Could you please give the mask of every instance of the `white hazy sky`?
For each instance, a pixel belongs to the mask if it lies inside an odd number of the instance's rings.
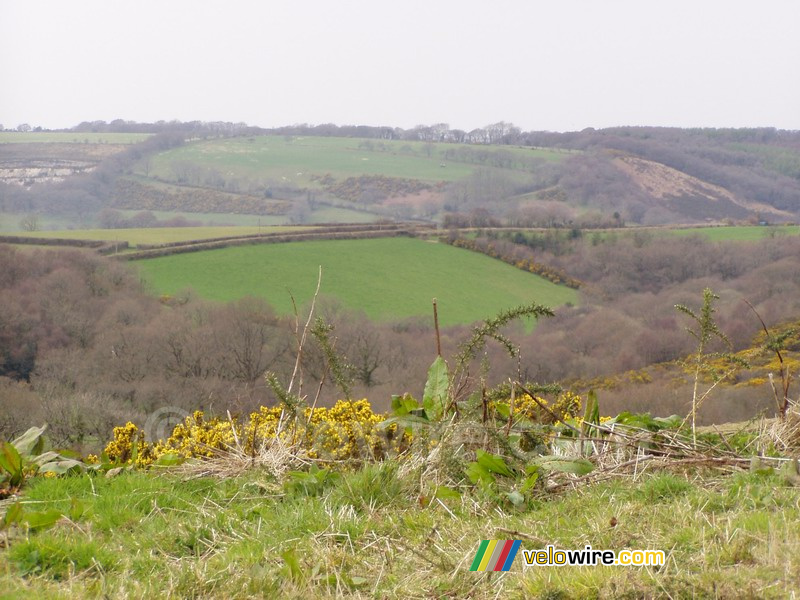
[[[51,128],[71,127],[82,121],[123,119],[140,121],[179,120],[233,121],[268,127],[298,123],[364,124],[409,127],[440,122],[465,130],[504,120],[528,130],[575,130],[622,125],[730,127],[768,126],[800,130],[800,0],[266,0],[0,0],[0,121],[7,129],[23,123]]]

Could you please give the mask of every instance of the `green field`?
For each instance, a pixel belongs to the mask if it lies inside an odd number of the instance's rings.
[[[104,143],[117,144],[131,144],[145,140],[153,134],[143,133],[103,133],[81,132],[24,132],[2,131],[0,135],[0,144],[9,143],[83,143],[100,144]]]
[[[535,301],[553,307],[578,300],[575,290],[559,286],[488,257],[446,245],[405,238],[323,241],[237,247],[157,258],[138,262],[143,276],[159,294],[173,294],[190,286],[202,297],[213,300],[227,301],[251,295],[265,298],[279,313],[288,314],[292,311],[290,292],[300,304],[310,301],[314,294],[319,266],[323,267],[322,294],[336,298],[349,308],[362,310],[374,320],[389,320],[431,315],[431,299],[437,297],[441,322],[445,326],[472,322],[493,316],[500,310]]]
[[[158,220],[163,221],[183,216],[188,221],[199,222],[211,227],[228,226],[245,226],[258,227],[284,225],[288,219],[284,216],[229,213],[192,212],[184,211],[162,211],[152,210],[150,211]],[[128,218],[142,212],[141,210],[117,209],[124,217]]]
[[[76,226],[75,221],[66,217],[59,215],[37,215],[39,228],[42,230],[54,230],[65,229]],[[0,233],[17,235],[21,235],[20,228],[20,223],[22,219],[29,215],[25,213],[20,213],[0,212]],[[85,226],[89,226],[88,222]],[[35,232],[30,235],[35,235]]]
[[[724,227],[709,227],[672,229],[671,232],[677,235],[702,235],[707,237],[713,241],[757,241],[771,236],[794,235],[800,234],[800,227],[796,226],[728,226]]]
[[[167,180],[175,179],[173,164],[187,163],[220,171],[225,176],[266,179],[303,186],[313,185],[311,175],[331,175],[336,178],[372,175],[414,179],[432,182],[457,180],[466,177],[476,168],[475,164],[454,162],[443,158],[445,151],[457,149],[457,144],[435,144],[429,147],[420,142],[324,137],[300,137],[288,139],[276,136],[257,136],[259,137],[214,139],[189,144],[155,155],[149,174]],[[563,153],[538,149],[507,147],[492,147],[489,153],[506,152],[518,157],[560,160],[564,157]]]
[[[128,241],[130,245],[147,244],[158,244],[225,237],[242,236],[265,233],[290,232],[299,232],[309,229],[309,227],[279,226],[266,226],[258,227],[233,226],[229,227],[185,227],[165,228],[95,229],[33,232],[24,232],[14,234],[20,236],[50,238],[113,241]]]

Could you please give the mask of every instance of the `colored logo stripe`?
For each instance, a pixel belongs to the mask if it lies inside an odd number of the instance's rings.
[[[480,564],[478,568],[479,571],[485,571],[497,544],[497,540],[490,540]]]
[[[513,540],[504,540],[502,545],[501,552],[497,560],[492,569],[492,570],[497,571],[502,571],[509,553],[513,544]]]
[[[478,550],[470,568],[471,571],[508,571],[513,563],[515,557],[519,549],[521,542],[517,540],[482,540]]]
[[[509,571],[518,552],[521,545],[521,540],[514,540],[506,559],[505,563],[502,569],[504,571]]]
[[[484,554],[489,544],[489,540],[482,540],[477,553],[470,568],[470,571],[477,571],[482,560]]]

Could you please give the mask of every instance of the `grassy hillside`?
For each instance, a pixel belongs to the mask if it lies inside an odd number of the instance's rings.
[[[532,301],[553,307],[577,300],[576,291],[549,282],[482,255],[440,244],[405,238],[367,240],[326,241],[240,247],[165,257],[139,262],[142,274],[158,293],[171,294],[190,286],[202,297],[223,301],[250,295],[265,297],[280,313],[288,314],[292,309],[290,293],[301,303],[311,300],[317,282],[318,266],[323,266],[322,294],[338,298],[346,307],[364,310],[371,318],[384,320],[431,315],[431,298],[438,298],[441,322],[445,325],[468,323],[492,316],[500,310]]]
[[[470,164],[444,159],[444,152],[457,150],[460,146],[451,144],[435,144],[428,146],[418,142],[363,140],[348,138],[308,137],[286,138],[275,136],[257,136],[259,137],[214,139],[193,143],[158,154],[154,158],[150,174],[167,180],[174,179],[173,163],[185,162],[222,171],[225,176],[272,179],[304,186],[313,184],[312,175],[330,175],[336,178],[365,175],[381,175],[432,182],[457,180],[470,174],[474,167]],[[543,158],[549,160],[561,160],[565,154],[546,150],[494,147],[489,152],[505,151],[518,158]]]
[[[135,246],[139,244],[161,244],[165,243],[236,236],[241,236],[265,233],[274,233],[288,231],[298,232],[309,228],[284,226],[231,226],[229,227],[174,227],[115,229],[97,229],[54,231],[20,232],[15,235],[32,237],[113,241],[128,241],[130,245]]]
[[[674,234],[683,236],[700,234],[705,236],[714,241],[757,241],[771,236],[794,235],[800,234],[800,227],[787,225],[770,227],[766,226],[745,226],[713,227],[693,228],[675,229],[669,230]]]

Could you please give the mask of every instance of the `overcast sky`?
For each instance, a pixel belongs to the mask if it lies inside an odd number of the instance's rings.
[[[0,0],[0,123],[9,129],[23,123],[51,128],[71,127],[82,121],[123,119],[139,121],[178,120],[234,121],[267,127],[300,123],[370,124],[403,127],[443,122],[467,130],[503,120],[527,130],[575,130],[622,125],[730,127],[763,126],[800,130],[800,0],[399,0]]]

